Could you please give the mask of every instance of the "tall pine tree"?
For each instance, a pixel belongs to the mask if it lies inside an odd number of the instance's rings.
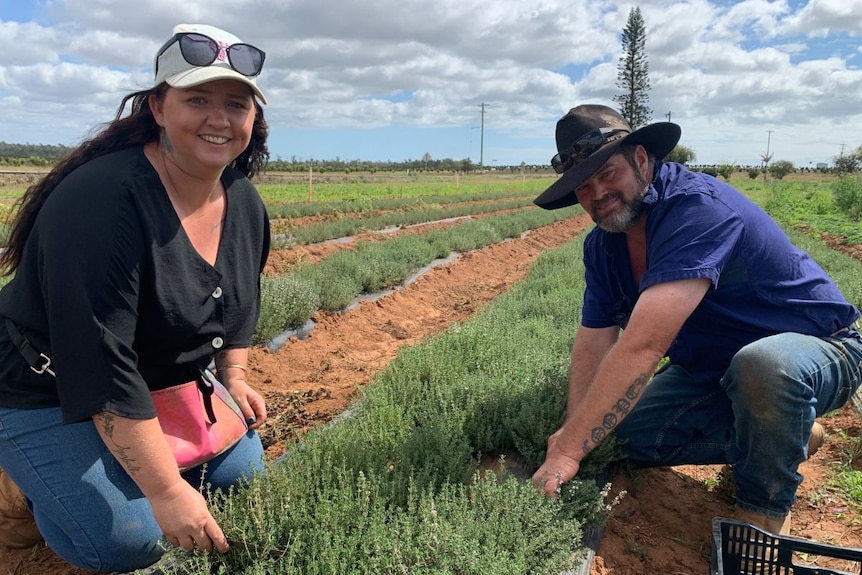
[[[619,104],[619,110],[634,130],[650,122],[652,110],[648,107],[650,83],[648,73],[648,64],[645,51],[646,33],[645,25],[639,7],[635,7],[630,11],[626,26],[622,33],[622,42],[623,54],[620,58],[618,65],[618,76],[617,87],[625,91],[621,94],[614,96],[614,101]]]

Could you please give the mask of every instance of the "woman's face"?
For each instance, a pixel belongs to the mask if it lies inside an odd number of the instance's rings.
[[[204,176],[210,171],[220,171],[244,151],[250,142],[255,116],[254,94],[246,84],[233,80],[217,80],[193,87],[184,89],[168,87],[161,99],[151,94],[150,105],[156,122],[163,130],[162,144],[178,166],[188,173]]]

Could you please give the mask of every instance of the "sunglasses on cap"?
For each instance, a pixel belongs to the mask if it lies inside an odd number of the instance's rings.
[[[561,174],[576,164],[584,160],[591,155],[599,148],[606,144],[619,139],[630,133],[628,130],[616,128],[600,128],[589,132],[578,140],[568,149],[553,156],[550,163],[557,174]]]
[[[194,66],[201,67],[209,66],[217,60],[227,60],[232,69],[241,74],[248,77],[257,76],[261,72],[265,58],[265,53],[258,48],[249,44],[239,43],[228,45],[223,42],[217,41],[203,34],[197,33],[178,33],[165,44],[157,55],[156,60],[175,43],[179,44],[180,51],[186,62]]]

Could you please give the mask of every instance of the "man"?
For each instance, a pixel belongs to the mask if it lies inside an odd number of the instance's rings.
[[[580,203],[597,225],[584,240],[585,288],[581,323],[572,348],[566,419],[548,441],[547,459],[532,478],[550,495],[577,474],[581,459],[613,431],[623,442],[623,452],[634,464],[642,467],[726,463],[732,465],[737,489],[737,518],[775,533],[789,533],[789,511],[802,478],[796,469],[822,441],[822,429],[814,418],[845,404],[862,380],[862,341],[856,327],[859,311],[846,301],[832,280],[808,255],[794,246],[770,216],[726,183],[676,164],[659,162],[679,142],[680,127],[670,122],[655,123],[633,131],[617,112],[605,106],[584,105],[571,109],[557,124],[554,169],[563,175],[534,201],[549,210]],[[664,356],[669,361],[655,372]]]

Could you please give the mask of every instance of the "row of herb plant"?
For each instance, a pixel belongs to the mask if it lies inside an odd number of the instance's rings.
[[[217,516],[233,544],[230,554],[198,554],[185,567],[191,575],[217,573],[272,575],[294,573],[310,575],[338,573],[501,574],[558,574],[577,565],[583,556],[582,526],[606,514],[603,492],[591,477],[614,456],[613,450],[595,450],[582,469],[582,477],[562,487],[560,499],[547,498],[538,489],[504,471],[479,473],[477,463],[484,457],[519,451],[534,468],[544,456],[546,438],[560,423],[564,414],[569,347],[579,319],[583,288],[580,240],[566,247],[542,253],[525,280],[487,307],[482,314],[420,345],[404,349],[382,374],[366,387],[363,398],[334,423],[311,430],[291,452],[246,488],[226,498],[218,497]]]
[[[445,229],[396,237],[383,242],[357,242],[354,250],[341,250],[318,263],[302,265],[282,276],[263,276],[261,283],[261,314],[254,339],[254,343],[262,343],[270,340],[285,329],[302,325],[319,309],[333,311],[344,309],[359,295],[397,286],[412,274],[436,259],[448,257],[452,252],[465,252],[521,235],[523,232],[567,218],[578,212],[571,210],[546,211],[542,210],[530,210],[458,224]]]
[[[353,235],[364,232],[383,230],[390,227],[432,222],[448,219],[530,207],[534,207],[531,199],[520,199],[479,204],[458,204],[441,207],[431,206],[417,206],[416,210],[391,212],[364,217],[344,218],[305,225],[300,227],[287,230],[286,235],[277,234],[279,225],[273,222],[273,247],[282,248],[298,245],[305,245]]]

